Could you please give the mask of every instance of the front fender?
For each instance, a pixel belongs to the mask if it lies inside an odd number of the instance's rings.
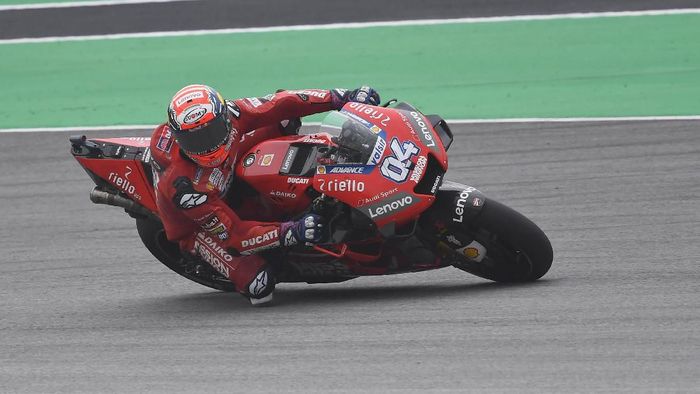
[[[483,193],[473,187],[450,181],[445,181],[436,194],[436,200],[427,212],[431,218],[431,220],[440,221],[446,226],[450,224],[463,224],[467,222],[478,215],[482,208],[486,199]]]

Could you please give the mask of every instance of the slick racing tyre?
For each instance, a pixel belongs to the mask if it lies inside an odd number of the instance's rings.
[[[437,248],[444,258],[451,259],[453,266],[478,276],[498,282],[524,282],[537,280],[547,273],[551,266],[553,258],[553,251],[549,240],[540,228],[530,220],[516,211],[492,199],[485,198],[478,190],[460,185],[457,189],[439,190],[437,202],[422,216],[422,227],[437,237]]]
[[[178,274],[190,280],[205,286],[215,289],[228,292],[235,291],[235,286],[230,281],[219,274],[206,263],[190,258],[185,258],[181,252],[178,245],[167,240],[163,226],[161,222],[156,220],[144,218],[136,218],[136,224],[138,233],[143,243],[150,252],[154,256],[163,264]]]

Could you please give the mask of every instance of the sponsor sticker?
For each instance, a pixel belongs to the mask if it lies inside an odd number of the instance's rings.
[[[261,166],[270,166],[273,160],[274,156],[274,154],[266,154],[262,156],[262,157],[259,164]]]
[[[413,119],[420,129],[420,134],[423,138],[422,139],[426,146],[431,147],[435,147],[436,145],[434,140],[433,135],[429,127],[426,123],[424,119],[418,112],[413,111],[409,113]]]
[[[416,183],[416,184],[420,182],[420,178],[421,179],[427,164],[427,157],[425,156],[419,156],[416,163],[414,167],[414,169],[410,176],[410,180]]]
[[[223,190],[225,185],[225,181],[223,172],[218,168],[214,168],[211,173],[209,177],[208,182],[206,187],[210,190],[214,190],[215,188],[219,190]]]
[[[386,147],[386,142],[383,137],[378,136],[374,147],[369,159],[367,163],[369,165],[373,165],[378,164],[381,159],[383,154]]]
[[[441,182],[442,176],[437,175],[435,179],[433,184],[431,188],[431,194],[435,194]]]
[[[326,97],[328,92],[323,90],[291,90],[293,91],[289,91],[289,93],[299,95],[302,100],[307,101],[309,96],[310,97],[316,97],[322,99]],[[308,96],[306,100],[301,96]]]
[[[277,197],[294,199],[298,196],[296,194],[291,192],[279,191],[274,190],[269,193],[272,197]]]
[[[483,245],[476,241],[473,241],[465,247],[457,250],[458,252],[462,253],[465,257],[469,259],[477,262],[481,262],[484,258],[486,256],[487,250]]]
[[[141,200],[142,198],[136,191],[135,186],[129,181],[128,176],[131,174],[132,170],[128,165],[125,170],[125,174],[123,176],[115,172],[111,172],[108,176],[108,181],[112,182],[116,187],[135,198],[137,200]]]
[[[182,97],[176,100],[176,106],[180,106],[185,103],[193,101],[195,99],[202,98],[204,97],[203,92],[199,91],[189,93]]]
[[[213,235],[215,235],[221,240],[225,240],[229,238],[226,226],[222,223],[216,215],[211,215],[208,219],[202,226],[203,229]]]
[[[367,105],[361,103],[353,102],[348,106],[353,109],[354,109],[358,112],[367,115],[374,122],[380,124],[385,127],[390,123],[391,118],[382,111],[377,107]]]
[[[366,165],[335,165],[331,166],[317,166],[317,174],[368,174],[373,170],[374,166]]]
[[[365,182],[354,180],[356,179],[332,179],[328,180],[322,178],[318,179],[320,191],[325,192],[363,192],[365,189]]]
[[[288,173],[290,171],[291,167],[292,164],[298,150],[299,149],[295,147],[291,147],[288,151],[284,158],[282,167],[281,167],[280,171],[284,173]]]
[[[183,123],[188,124],[195,124],[203,118],[209,111],[207,107],[203,105],[194,105],[189,108],[184,112]]]
[[[301,141],[302,143],[319,144],[325,144],[327,143],[326,140],[310,137],[308,137]]]
[[[246,248],[251,247],[265,243],[277,239],[278,235],[278,229],[274,229],[261,235],[245,240],[241,241],[242,248]]]
[[[170,129],[168,128],[162,133],[161,134],[158,141],[156,145],[156,148],[162,151],[167,153],[170,152],[173,142],[172,133]]]
[[[407,194],[402,194],[396,198],[387,202],[380,202],[379,204],[369,207],[367,211],[370,217],[370,218],[374,218],[392,214],[399,212],[412,205],[417,198]]]
[[[230,273],[227,263],[233,262],[233,257],[213,238],[205,235],[205,233],[199,232],[195,241],[194,248],[197,253],[204,261],[208,263],[220,273],[224,276],[228,278]]]
[[[397,192],[399,188],[395,188],[385,191],[383,191],[371,197],[367,198],[363,198],[358,200],[358,206],[360,206],[372,203],[377,201],[381,199],[384,199]]]
[[[464,208],[466,202],[469,197],[470,193],[474,192],[476,189],[472,187],[468,187],[461,191],[456,202],[455,207],[455,212],[454,210],[455,216],[451,219],[455,222],[461,223],[463,222]]]
[[[203,204],[207,201],[208,198],[206,194],[196,193],[186,193],[181,196],[179,202],[180,207],[184,209],[190,209]]]
[[[291,177],[289,179],[288,177],[287,183],[292,184],[308,184],[309,182],[309,178]]]

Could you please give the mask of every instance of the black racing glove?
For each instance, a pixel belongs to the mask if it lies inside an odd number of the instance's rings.
[[[307,214],[296,221],[281,223],[281,233],[283,246],[291,246],[299,244],[307,244],[318,243],[322,240],[323,234],[323,219],[320,215],[314,214]]]
[[[348,102],[356,102],[369,105],[378,106],[381,101],[378,92],[370,86],[363,86],[357,89],[351,90],[333,89],[334,97],[334,106],[339,110]]]

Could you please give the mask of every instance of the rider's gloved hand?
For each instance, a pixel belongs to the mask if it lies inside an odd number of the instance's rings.
[[[379,105],[381,101],[378,92],[370,86],[363,86],[357,89],[344,91],[342,95],[334,96],[334,106],[338,109],[342,108],[345,103],[350,102],[356,102],[375,106]],[[339,92],[337,88],[334,92]]]
[[[283,246],[290,246],[303,243],[311,244],[321,242],[323,235],[323,219],[320,215],[314,214],[306,214],[303,217],[296,221],[282,223],[281,228],[282,242]]]

